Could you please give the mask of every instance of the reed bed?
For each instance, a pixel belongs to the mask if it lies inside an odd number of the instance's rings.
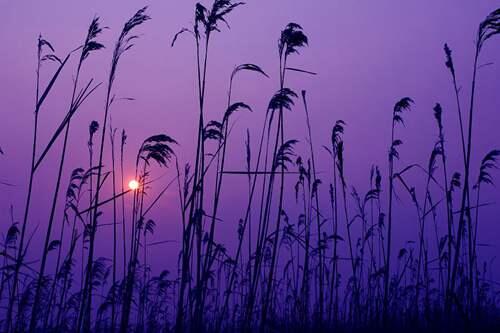
[[[113,128],[112,119],[115,91],[119,89],[120,60],[129,52],[140,52],[140,31],[150,18],[146,7],[138,10],[124,25],[113,50],[101,119],[90,123],[87,147],[74,147],[88,151],[88,165],[72,170],[70,180],[62,179],[72,127],[81,125],[72,120],[82,105],[102,85],[91,79],[84,83],[80,78],[87,58],[100,56],[102,26],[99,17],[93,18],[81,44],[63,58],[57,57],[54,47],[42,36],[38,37],[32,155],[23,218],[16,222],[12,209],[4,224],[0,279],[1,329],[5,332],[263,332],[480,331],[500,329],[500,308],[497,284],[487,278],[492,267],[481,257],[478,232],[481,219],[481,190],[493,184],[500,151],[492,148],[477,166],[471,162],[475,134],[477,74],[482,49],[500,33],[500,8],[492,12],[478,26],[470,98],[465,106],[459,95],[457,72],[450,47],[445,43],[443,58],[456,99],[456,110],[444,110],[438,102],[432,110],[422,110],[411,97],[401,97],[387,113],[393,116],[386,163],[372,167],[365,193],[353,187],[347,176],[345,160],[353,159],[343,138],[349,124],[340,119],[327,119],[333,124],[330,137],[313,142],[311,115],[306,91],[296,92],[287,86],[289,75],[312,76],[317,74],[292,64],[309,42],[306,32],[298,23],[288,23],[278,35],[279,79],[271,78],[261,66],[249,63],[236,66],[228,79],[227,103],[220,119],[208,120],[205,108],[212,40],[225,33],[232,11],[244,10],[244,3],[227,0],[214,0],[210,8],[196,3],[193,25],[176,33],[171,44],[194,42],[198,125],[195,156],[192,162],[181,165],[182,146],[165,132],[147,137],[133,157],[136,186],[126,189],[124,171],[128,163],[125,129]],[[153,273],[149,248],[156,224],[150,213],[167,191],[178,194],[181,231],[176,272]],[[264,118],[259,133],[247,132],[244,148],[231,152],[235,112],[253,112],[251,106],[234,98],[233,89],[246,71],[264,80],[276,80],[276,88],[264,113],[250,115]],[[57,169],[49,216],[42,226],[43,248],[35,248],[31,242],[33,187],[39,166],[46,163],[57,142],[62,142],[61,151],[55,154]],[[78,56],[68,111],[44,147],[39,149],[39,117],[44,117],[44,103],[52,92],[61,72],[68,70],[68,59]],[[427,161],[410,165],[399,155],[405,150],[401,138],[405,121],[412,122],[412,112],[428,112],[436,120],[435,143]],[[226,248],[227,236],[220,237],[219,223],[225,204],[223,195],[229,175],[242,176],[241,191],[247,194],[245,209],[232,219],[239,224],[230,249]],[[400,249],[395,248],[393,229],[400,222],[394,214],[397,197],[410,203],[416,217],[411,221],[417,233]],[[104,221],[112,221],[112,252],[105,257],[96,257],[96,238]],[[302,112],[307,136],[305,143],[287,135],[288,112]],[[174,179],[155,196],[150,195],[157,186],[154,174],[165,167]],[[464,159],[460,170],[450,170],[448,161],[449,151],[457,146]],[[246,163],[243,171],[228,171],[227,158],[239,154]],[[327,156],[332,160],[328,172],[318,173],[318,157]],[[446,138],[446,129],[459,124],[460,138]],[[52,75],[48,82],[42,82],[40,72],[44,63]],[[456,124],[444,123],[442,114],[448,112],[458,119]],[[289,202],[298,207],[298,216],[285,210]],[[36,253],[40,253],[37,262],[25,260]],[[59,200],[64,203],[62,212],[57,209]],[[109,155],[112,165],[102,164]]]

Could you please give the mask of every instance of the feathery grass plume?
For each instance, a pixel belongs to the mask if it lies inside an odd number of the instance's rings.
[[[461,174],[457,172],[455,172],[452,177],[451,181],[450,182],[450,191],[452,191],[456,188],[457,189],[461,188]]]
[[[85,177],[86,173],[83,168],[76,168],[71,172],[70,179],[66,192],[66,196],[65,211],[66,217],[68,217],[68,210],[74,207],[79,199],[80,195],[80,192],[85,181]]]
[[[308,37],[303,33],[302,28],[299,24],[293,23],[289,23],[286,27],[281,33],[281,34],[278,46],[279,52],[282,55],[284,51],[285,58],[292,54],[298,53],[299,48],[304,47],[308,45]]]
[[[299,96],[292,90],[288,88],[283,88],[274,94],[270,101],[268,105],[267,112],[270,112],[268,128],[268,136],[271,129],[271,124],[274,118],[274,115],[277,110],[280,114],[283,109],[291,110],[292,106],[294,106],[294,101],[293,99]]]
[[[437,168],[436,162],[437,164],[437,158],[443,154],[443,152],[440,143],[436,143],[431,153],[431,155],[428,162],[427,173],[430,178],[433,178],[433,174]]]
[[[291,108],[294,104],[293,98],[297,98],[298,96],[294,91],[289,88],[284,88],[280,90],[271,98],[271,99],[268,105],[268,110],[276,111],[277,110],[284,109],[291,110]]]
[[[342,120],[337,120],[335,124],[332,129],[331,141],[332,147],[332,152],[336,154],[338,150],[336,149],[338,144],[342,141],[341,135],[344,133],[344,126],[347,124]]]
[[[243,64],[239,65],[232,71],[230,79],[231,81],[231,83],[238,72],[246,70],[247,71],[251,71],[259,73],[264,76],[268,78],[270,77],[262,70],[262,68],[257,65],[249,63],[245,64]]]
[[[434,116],[437,122],[440,135],[443,131],[442,114],[442,108],[440,104],[438,103],[437,102],[433,109],[434,111]]]
[[[336,153],[338,161],[337,162],[337,168],[339,172],[339,176],[341,180],[344,187],[346,186],[344,168],[344,142],[345,141],[341,140],[337,142],[336,147]]]
[[[5,240],[4,240],[6,247],[10,247],[14,245],[16,242],[20,231],[19,230],[18,223],[16,222],[14,222],[9,228],[5,237]]]
[[[491,169],[498,168],[497,160],[500,156],[500,150],[493,150],[484,156],[481,162],[479,175],[475,186],[479,186],[482,184],[493,184],[493,181],[490,172]]]
[[[393,121],[396,123],[400,123],[404,125],[404,122],[402,116],[403,112],[408,111],[411,109],[411,105],[415,102],[410,98],[408,97],[404,97],[395,104],[393,112]]]
[[[89,139],[88,143],[89,147],[92,147],[93,145],[93,137],[98,130],[99,128],[99,124],[97,121],[93,120],[89,125]]]
[[[223,139],[223,134],[222,129],[223,125],[220,122],[212,120],[213,121],[209,121],[203,130],[203,140],[205,141],[210,140],[214,140],[218,142],[219,144]]]
[[[20,232],[19,227],[19,223],[14,221],[13,216],[13,208],[11,205],[11,223],[6,233],[2,235],[3,239],[2,250],[0,254],[3,258],[2,267],[0,268],[1,272],[0,281],[0,300],[2,300],[4,291],[6,286],[8,287],[11,274],[9,271],[11,271],[12,266],[8,264],[9,252],[13,252],[14,256],[17,248],[16,245]]]
[[[138,158],[144,161],[148,166],[150,163],[150,161],[154,161],[160,165],[166,167],[168,163],[174,155],[174,152],[171,146],[173,144],[178,144],[175,140],[169,136],[164,134],[157,134],[159,135],[154,135],[146,139],[141,146],[138,156]]]
[[[196,4],[196,13],[195,18],[197,22],[202,23],[205,29],[205,34],[208,35],[214,31],[219,31],[219,23],[221,22],[225,24],[229,27],[229,25],[225,17],[227,15],[233,10],[237,7],[244,4],[244,2],[237,2],[233,3],[232,0],[215,0],[210,10],[207,10],[204,6],[199,3]]]
[[[284,144],[280,146],[274,160],[273,165],[273,170],[277,170],[279,167],[283,167],[286,170],[288,170],[288,164],[293,164],[293,161],[291,157],[295,156],[294,147],[298,142],[297,140],[289,140],[284,143]]]
[[[114,80],[115,80],[118,63],[121,57],[125,52],[129,50],[134,46],[133,41],[139,37],[138,35],[130,35],[131,31],[138,26],[150,19],[150,17],[145,14],[147,7],[143,7],[135,13],[133,17],[128,20],[125,24],[119,37],[115,45],[112,59],[111,72],[110,72],[108,89],[110,89]]]
[[[445,64],[446,66],[450,71],[453,77],[455,77],[455,70],[452,55],[452,51],[449,47],[447,43],[445,43],[444,48],[445,53],[446,57],[446,61]]]
[[[101,32],[103,28],[100,28],[99,17],[94,17],[88,30],[87,37],[84,43],[81,55],[81,62],[89,56],[91,52],[99,50],[105,47],[104,45],[95,40]]]
[[[231,104],[227,109],[225,113],[224,113],[222,125],[227,124],[228,121],[230,116],[236,112],[238,111],[245,110],[252,112],[252,111],[251,107],[246,104],[242,102],[238,102]]]
[[[490,13],[483,22],[480,23],[476,42],[478,52],[481,50],[487,40],[499,34],[500,34],[500,8]]]
[[[38,41],[38,64],[36,72],[37,76],[36,93],[36,100],[35,115],[39,112],[43,103],[49,94],[53,87],[55,83],[71,54],[70,52],[62,62],[55,54],[50,54],[43,55],[44,46],[46,46],[53,52],[55,52],[54,49],[49,42],[43,39],[40,34]],[[40,95],[40,84],[39,79],[41,64],[46,61],[54,61],[60,64],[58,68],[47,85],[44,91]]]

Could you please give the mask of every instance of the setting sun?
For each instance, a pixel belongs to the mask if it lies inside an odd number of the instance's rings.
[[[131,180],[128,185],[131,190],[137,190],[139,187],[139,182],[136,180]]]

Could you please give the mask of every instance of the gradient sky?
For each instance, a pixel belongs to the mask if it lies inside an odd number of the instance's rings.
[[[499,5],[498,1],[423,0],[419,1],[377,0],[352,1],[330,0],[249,0],[246,6],[237,9],[229,16],[230,30],[225,28],[215,36],[210,49],[206,108],[208,119],[221,119],[224,109],[229,76],[235,65],[248,62],[260,65],[272,78],[266,79],[250,73],[238,76],[233,98],[251,104],[254,114],[239,114],[232,136],[228,169],[242,169],[244,165],[244,137],[247,126],[253,133],[253,149],[257,150],[256,139],[269,99],[278,87],[278,65],[277,42],[281,29],[289,22],[301,23],[311,45],[289,60],[291,65],[319,73],[314,77],[291,73],[288,85],[298,92],[304,88],[308,92],[314,139],[322,178],[331,170],[330,161],[321,146],[329,143],[331,129],[337,118],[347,122],[345,137],[347,178],[362,194],[367,190],[371,164],[380,164],[385,175],[393,104],[402,97],[409,96],[417,102],[411,113],[405,114],[406,126],[399,136],[406,143],[401,149],[401,165],[416,163],[426,164],[437,136],[432,108],[436,102],[442,103],[451,171],[460,169],[460,151],[456,108],[449,74],[444,64],[443,46],[446,41],[452,49],[460,87],[463,109],[467,109],[475,38],[479,22]],[[107,48],[91,55],[83,70],[83,78],[106,82],[113,45],[125,21],[141,6],[149,5],[148,13],[153,18],[138,29],[140,37],[135,46],[120,62],[115,88],[117,97],[130,97],[136,100],[116,103],[111,110],[113,125],[128,132],[127,174],[132,175],[132,160],[143,139],[153,134],[167,133],[179,141],[178,156],[182,162],[192,161],[194,156],[197,113],[194,46],[191,38],[181,38],[174,48],[169,47],[172,37],[180,28],[193,25],[194,1],[59,1],[2,1],[0,27],[0,145],[6,154],[0,157],[0,180],[15,185],[0,188],[0,218],[2,232],[9,224],[9,206],[14,205],[15,220],[21,220],[28,177],[32,135],[37,37],[39,33],[52,43],[60,57],[81,44],[93,15],[100,15],[102,24],[109,27],[100,38]],[[488,42],[481,56],[480,64],[493,63],[479,70],[472,174],[475,179],[480,159],[490,150],[500,147],[500,38]],[[105,95],[104,86],[80,109],[73,123],[63,185],[64,190],[71,170],[87,164],[86,144],[90,120],[101,122]],[[68,109],[71,81],[75,68],[76,56],[66,69],[40,114],[40,142],[45,143]],[[56,153],[61,150],[58,144],[36,178],[29,231],[40,225],[38,233],[43,235],[55,179]],[[173,188],[153,214],[158,225],[154,240],[179,239],[179,212],[177,194]],[[222,203],[223,230],[233,235],[244,206],[245,195],[238,180],[227,181]],[[488,259],[498,253],[497,241],[500,237],[500,206],[494,205],[483,208],[480,229],[480,242],[492,245],[482,250]],[[416,236],[416,221],[407,194],[399,190],[400,199],[394,228],[399,244]],[[300,102],[287,116],[286,136],[305,142],[305,116]],[[152,250],[162,261],[165,254],[175,257],[180,245],[175,243]],[[173,178],[174,169],[154,169],[155,176],[161,176],[156,191]],[[484,193],[484,202],[497,202],[500,197],[498,188],[487,188]],[[42,70],[44,82],[55,67],[48,63]],[[413,181],[419,194],[424,180],[421,175]],[[101,233],[104,242],[110,235],[109,230]],[[41,248],[36,236],[32,248]],[[288,205],[294,205],[291,193]]]

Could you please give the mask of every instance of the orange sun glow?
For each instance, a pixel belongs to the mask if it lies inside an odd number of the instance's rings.
[[[130,189],[135,191],[136,190],[139,188],[139,182],[136,180],[131,180],[128,185]]]

